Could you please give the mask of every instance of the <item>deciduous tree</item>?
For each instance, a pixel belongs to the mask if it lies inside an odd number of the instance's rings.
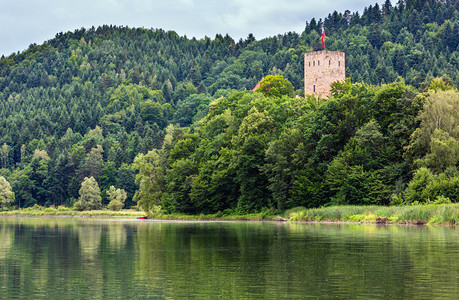
[[[110,186],[109,191],[108,189],[106,193],[111,202],[107,205],[110,210],[121,210],[121,209],[124,205],[125,199],[126,201],[127,196],[126,192],[122,189],[117,189],[113,186]]]
[[[86,177],[82,183],[79,191],[79,195],[80,195],[79,199],[75,204],[75,208],[79,210],[88,210],[99,209],[101,205],[101,200],[100,189],[94,177]]]
[[[0,207],[3,208],[7,207],[13,202],[15,197],[11,187],[8,181],[2,176],[0,176]]]

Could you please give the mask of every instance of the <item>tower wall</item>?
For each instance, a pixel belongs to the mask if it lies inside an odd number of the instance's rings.
[[[305,53],[304,64],[304,79],[305,87],[304,85],[305,94],[310,94],[326,96],[330,95],[330,87],[333,82],[337,81],[341,81],[345,79],[345,53],[336,51],[323,51]]]

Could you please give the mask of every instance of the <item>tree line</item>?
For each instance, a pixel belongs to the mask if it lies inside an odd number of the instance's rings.
[[[10,184],[15,196],[13,205],[23,207],[35,205],[73,205],[80,197],[79,191],[85,178],[94,178],[101,190],[101,203],[106,206],[110,201],[107,193],[111,186],[126,191],[126,205],[131,206],[143,199],[140,195],[151,193],[142,188],[142,179],[136,178],[145,171],[140,166],[142,159],[157,161],[164,175],[155,179],[162,186],[161,193],[152,192],[151,196],[165,203],[175,203],[179,197],[184,211],[200,211],[204,204],[192,206],[190,200],[209,195],[209,211],[235,207],[227,204],[210,204],[218,201],[235,203],[235,199],[258,199],[259,204],[241,202],[238,206],[245,211],[265,207],[291,207],[286,202],[311,194],[312,203],[306,206],[319,206],[352,191],[365,194],[364,189],[341,190],[338,180],[341,168],[353,168],[354,182],[366,177],[369,169],[376,178],[382,178],[380,173],[357,162],[361,159],[355,152],[362,147],[363,132],[355,133],[363,125],[372,132],[381,131],[381,142],[386,142],[392,119],[406,114],[405,129],[394,130],[401,136],[392,146],[397,150],[384,154],[397,162],[409,158],[414,162],[422,158],[431,174],[425,177],[434,182],[443,171],[435,170],[433,158],[424,157],[431,146],[426,129],[418,129],[422,122],[414,120],[418,111],[395,112],[385,120],[378,119],[388,110],[407,101],[402,97],[391,104],[374,104],[367,90],[386,89],[392,81],[407,87],[408,95],[425,95],[432,85],[452,87],[458,84],[458,1],[426,1],[401,1],[393,8],[389,0],[382,6],[376,5],[366,8],[362,14],[334,12],[322,21],[310,20],[302,33],[291,32],[257,41],[253,35],[235,42],[229,35],[200,39],[182,37],[169,30],[104,26],[62,33],[41,45],[32,45],[25,51],[0,58],[0,173]],[[319,31],[323,23],[327,31],[326,49],[346,52],[346,74],[351,78],[326,104],[306,100],[302,103],[290,96],[303,95],[303,53],[321,48]],[[241,124],[245,113],[241,106],[231,133],[219,137],[221,144],[208,143],[209,150],[199,154],[206,158],[207,164],[192,159],[182,160],[184,154],[174,148],[176,143],[194,153],[201,141],[201,133],[212,139],[227,118],[234,118],[236,103],[254,97],[243,90],[251,90],[261,78],[269,74],[282,76],[292,83],[280,108],[256,106],[250,113],[253,122],[263,122],[265,133],[253,138],[249,121]],[[272,145],[273,136],[292,141],[295,136],[306,154],[295,156],[295,163],[311,166],[300,171],[305,181],[289,180],[301,175],[279,172],[278,152],[293,150]],[[380,179],[384,184],[373,186],[383,194],[373,195],[384,204],[391,203],[389,190],[396,180],[397,191],[403,191],[417,169],[406,164],[393,179]],[[361,115],[365,109],[373,110],[375,121],[366,117],[338,126],[331,122],[320,123],[326,118],[344,118],[351,114]],[[218,101],[235,102],[226,108],[232,115],[220,116],[218,127],[207,126]],[[322,181],[330,163],[337,169],[328,175],[329,188],[338,195],[319,195],[324,186],[308,184]],[[404,150],[412,134],[420,134],[425,143]],[[364,102],[336,104],[340,97],[362,98],[373,103],[362,106]],[[220,188],[206,189],[213,176],[226,178],[228,185],[218,180]],[[192,179],[195,174],[198,178],[192,191],[179,178]],[[282,97],[262,94],[266,102],[278,103]],[[345,87],[355,91],[361,88],[363,95],[347,96]],[[437,132],[434,140],[441,144],[450,139]],[[293,136],[279,135],[282,128],[291,126]],[[271,109],[291,111],[289,116],[276,115]],[[248,173],[249,177],[231,173],[234,168]],[[220,157],[219,151],[230,145],[232,150]],[[172,188],[183,188],[183,200]],[[381,153],[373,152],[367,160],[379,157]],[[332,109],[343,111],[343,115],[332,115]],[[301,122],[310,124],[301,129],[295,127]],[[222,172],[214,175],[212,171],[221,166]],[[234,184],[240,184],[241,195],[237,193]],[[291,158],[284,163],[290,171]],[[195,172],[207,167],[208,173]],[[285,186],[297,186],[294,192]],[[174,204],[163,204],[173,210]],[[221,160],[213,163],[214,156]],[[242,125],[245,131],[238,133]]]
[[[393,205],[419,203],[446,203],[459,201],[459,179],[458,174],[459,150],[458,119],[459,92],[440,79],[434,79],[426,92],[419,93],[412,87],[401,82],[375,86],[347,81],[333,84],[333,97],[318,102],[315,97],[297,98],[282,92],[274,97],[276,85],[260,92],[235,92],[212,102],[207,116],[199,121],[199,126],[194,131],[170,125],[162,147],[137,156],[133,167],[138,170],[137,181],[140,185],[136,198],[140,206],[147,210],[159,205],[171,213],[202,213],[229,212],[246,213],[265,209],[282,210],[299,206],[312,207],[332,205]],[[265,81],[272,82],[272,76],[267,76]]]

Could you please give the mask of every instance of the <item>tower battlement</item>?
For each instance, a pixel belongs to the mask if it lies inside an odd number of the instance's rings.
[[[310,94],[328,96],[330,92],[330,87],[333,82],[337,81],[341,81],[345,79],[345,52],[331,51],[323,50],[325,51],[320,51],[305,53],[304,62],[304,87],[305,95]]]

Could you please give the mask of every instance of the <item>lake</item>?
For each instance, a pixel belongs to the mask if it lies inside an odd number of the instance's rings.
[[[163,221],[79,218],[0,218],[0,299],[79,299],[180,298],[267,299],[324,298],[399,299],[455,298],[459,293],[459,233],[456,228],[448,227],[385,226],[348,224],[297,224],[266,222],[169,222]]]

